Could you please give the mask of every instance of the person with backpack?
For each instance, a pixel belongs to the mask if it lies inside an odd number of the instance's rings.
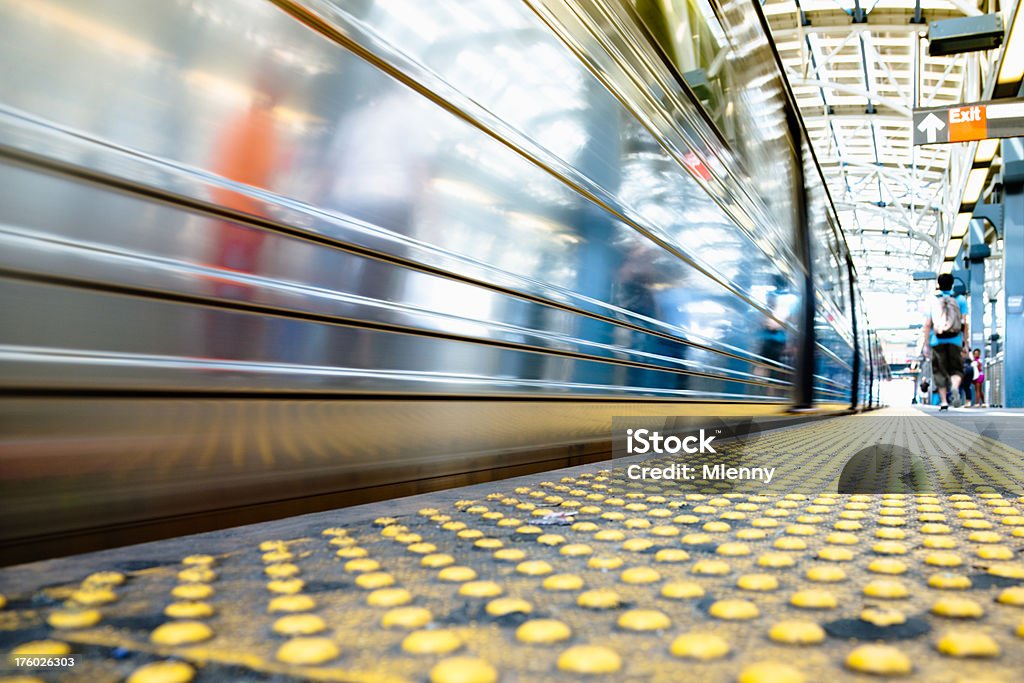
[[[937,278],[939,293],[925,301],[921,348],[925,356],[931,356],[933,386],[938,391],[940,402],[940,411],[948,410],[947,396],[958,406],[960,402],[959,390],[964,374],[961,358],[968,332],[966,299],[961,295],[953,296],[954,277],[948,273],[942,273]]]

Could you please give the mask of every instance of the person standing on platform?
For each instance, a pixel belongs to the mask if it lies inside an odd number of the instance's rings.
[[[925,300],[921,348],[923,354],[931,357],[933,381],[934,388],[938,390],[940,401],[940,411],[948,409],[947,397],[959,406],[959,391],[964,372],[961,358],[968,332],[968,326],[966,322],[967,304],[963,296],[953,294],[954,277],[948,273],[942,273],[937,278],[939,293]]]
[[[981,357],[981,350],[976,347],[973,351],[973,357],[971,361],[974,371],[973,375],[974,379],[974,407],[984,407],[985,402],[984,389],[984,366]]]

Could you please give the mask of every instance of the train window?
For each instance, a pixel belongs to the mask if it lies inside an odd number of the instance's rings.
[[[643,22],[716,122],[724,129],[726,125],[725,93],[731,90],[728,83],[732,75],[728,63],[728,43],[709,3],[699,0],[635,0],[635,7]]]
[[[750,172],[749,186],[754,189],[784,227],[782,237],[789,246],[796,239],[796,198],[793,191],[798,184],[794,148],[790,140],[785,115],[785,91],[775,69],[770,46],[749,20],[749,9],[727,1],[713,5],[706,0],[634,0],[634,5],[641,20],[675,67],[679,75],[700,102],[704,110]],[[767,168],[773,169],[771,174],[762,173]]]

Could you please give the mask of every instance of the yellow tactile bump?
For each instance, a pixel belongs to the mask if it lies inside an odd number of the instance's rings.
[[[564,622],[552,619],[535,619],[524,622],[516,629],[516,638],[521,642],[537,644],[546,644],[564,641],[571,637],[572,631]]]
[[[672,582],[664,584],[661,591],[661,596],[672,599],[686,599],[703,597],[706,594],[703,588],[699,583],[693,582]]]
[[[1000,648],[997,642],[989,635],[976,630],[959,630],[946,632],[936,643],[937,649],[943,654],[954,657],[981,657],[986,658],[999,656]]]
[[[281,594],[295,594],[300,592],[304,588],[305,583],[302,579],[294,578],[289,579],[273,580],[267,583],[267,589],[271,592]]]
[[[55,640],[38,640],[24,643],[13,648],[10,652],[11,657],[18,656],[32,655],[41,656],[59,656],[66,655],[71,653],[71,647],[66,642]]]
[[[577,604],[581,607],[592,609],[609,609],[618,607],[622,602],[621,596],[613,590],[605,588],[586,591],[580,594],[577,599]]]
[[[999,564],[990,567],[986,570],[988,574],[999,577],[1020,580],[1024,580],[1024,565],[1014,564]]]
[[[743,590],[756,591],[772,591],[778,588],[778,581],[774,576],[767,574],[747,574],[740,576],[737,580],[736,585]]]
[[[292,639],[285,643],[277,650],[276,657],[281,662],[298,665],[314,665],[321,664],[336,658],[340,655],[340,649],[331,639],[320,637],[299,637]]]
[[[294,558],[294,555],[290,552],[286,550],[275,550],[262,554],[262,560],[267,563],[281,563],[286,562]]]
[[[976,556],[982,559],[989,560],[1009,560],[1014,559],[1015,553],[1013,549],[1002,545],[989,545],[978,548],[975,552]]]
[[[851,651],[845,660],[846,666],[855,671],[885,676],[902,675],[909,674],[913,668],[910,658],[900,650],[893,646],[878,644],[861,645]]]
[[[655,554],[654,558],[656,562],[669,563],[683,562],[690,559],[690,555],[686,550],[671,548],[665,548],[660,550]]]
[[[979,618],[983,616],[984,611],[981,605],[975,601],[967,598],[957,597],[945,597],[937,601],[931,608],[932,613],[940,616],[952,618]]]
[[[268,540],[260,543],[259,546],[259,550],[265,552],[275,550],[280,550],[287,549],[287,543],[282,540]]]
[[[623,583],[636,584],[642,584],[653,583],[661,580],[661,574],[655,569],[648,567],[633,567],[623,571],[620,575],[620,579]]]
[[[151,640],[155,643],[163,645],[178,645],[206,641],[214,636],[212,629],[204,623],[195,621],[181,621],[164,624],[156,628],[151,635]]]
[[[484,660],[472,657],[452,657],[440,661],[430,670],[430,683],[495,683],[498,679],[498,672],[490,663]]]
[[[726,599],[714,602],[709,609],[709,613],[714,617],[725,620],[746,620],[756,618],[760,613],[756,604],[749,601],[734,599]]]
[[[1003,589],[997,598],[998,602],[1008,605],[1019,606],[1024,606],[1024,586],[1014,586]]]
[[[963,590],[971,588],[972,582],[968,576],[948,573],[939,573],[929,577],[927,582],[930,587],[942,590]]]
[[[384,572],[369,572],[358,575],[355,580],[356,585],[367,590],[373,590],[388,587],[394,584],[395,580],[391,574]]]
[[[162,661],[145,665],[134,671],[127,679],[127,683],[187,683],[193,680],[196,674],[195,669],[187,663],[178,661]]]
[[[276,620],[273,626],[274,632],[284,635],[295,636],[299,636],[314,635],[326,630],[326,624],[322,618],[316,615],[310,614],[289,614]]]
[[[879,579],[869,582],[863,589],[864,594],[870,597],[885,599],[900,599],[908,596],[909,592],[906,585],[898,581],[889,579]]]
[[[703,660],[719,659],[729,653],[730,648],[728,642],[719,636],[705,633],[682,634],[672,641],[670,648],[671,654],[676,657]]]
[[[413,654],[446,654],[459,649],[462,645],[462,641],[455,633],[445,630],[421,630],[410,633],[402,642],[401,646],[404,651]]]
[[[557,591],[568,590],[578,590],[583,587],[584,583],[582,578],[573,574],[558,574],[547,577],[542,584],[543,588],[547,590]]]
[[[587,566],[592,569],[609,570],[619,569],[625,562],[619,557],[592,557],[587,561]]]
[[[650,539],[644,538],[631,538],[623,542],[620,546],[621,549],[628,552],[641,553],[649,549],[655,545]]]
[[[794,593],[791,597],[790,602],[793,606],[808,609],[831,609],[836,607],[838,602],[834,594],[828,591],[817,589],[806,589]]]
[[[118,586],[123,584],[126,580],[125,576],[121,572],[111,571],[103,571],[90,574],[83,582],[83,586]]]
[[[466,597],[486,598],[500,596],[503,592],[502,586],[492,581],[471,581],[462,584],[459,589],[459,594]]]
[[[562,652],[557,661],[558,669],[575,673],[588,674],[605,674],[620,671],[622,664],[621,657],[613,650],[607,647],[592,645],[579,645]]]
[[[644,609],[628,610],[620,616],[617,623],[620,628],[633,631],[644,631],[663,630],[671,627],[671,621],[668,616],[661,612],[656,610]]]
[[[730,564],[722,560],[705,559],[694,563],[691,569],[691,573],[699,575],[723,575],[728,574],[731,570]]]
[[[586,544],[574,543],[576,544],[568,544],[561,547],[560,546],[559,553],[563,555],[573,557],[578,556],[589,555],[593,553],[593,548]]]
[[[191,619],[206,618],[212,616],[214,612],[213,608],[209,603],[201,602],[182,601],[168,604],[163,611],[165,615],[172,618],[178,618]]]
[[[452,565],[455,561],[451,555],[440,553],[430,553],[421,558],[420,565],[424,567],[438,569]]]
[[[114,602],[118,599],[117,595],[110,589],[99,585],[94,587],[85,587],[75,591],[71,594],[70,599],[73,602],[85,606],[93,606],[106,604]]]
[[[514,548],[503,548],[495,551],[492,555],[493,558],[500,561],[511,562],[518,562],[523,560],[526,556],[524,551]]]
[[[952,552],[941,551],[939,552],[929,553],[925,558],[925,563],[932,566],[949,567],[954,567],[959,566],[964,562],[959,554]]]
[[[402,628],[407,629],[420,628],[430,623],[432,619],[432,615],[430,611],[422,607],[399,607],[388,611],[383,616],[381,620],[381,625],[386,628]]]
[[[778,550],[789,551],[799,551],[806,550],[807,546],[807,542],[800,538],[789,536],[779,537],[775,542],[771,545]]]
[[[207,584],[198,583],[194,584],[184,584],[176,586],[171,590],[171,595],[176,598],[184,600],[202,600],[211,597],[214,593],[214,589]]]
[[[527,560],[516,565],[516,572],[530,576],[541,576],[549,574],[554,571],[550,563],[542,560]]]
[[[757,562],[759,566],[771,568],[785,568],[795,565],[796,561],[791,555],[779,552],[771,552],[760,555]]]
[[[180,581],[187,583],[209,583],[216,579],[216,573],[212,570],[203,566],[194,566],[180,571],[177,575]]]
[[[870,562],[867,567],[868,571],[875,573],[894,575],[904,574],[909,568],[904,562],[891,558],[879,558]]]
[[[837,566],[825,565],[808,568],[806,575],[807,579],[811,581],[825,583],[834,583],[846,580],[846,572]]]
[[[779,662],[769,661],[755,663],[744,667],[738,678],[738,683],[804,683],[808,680],[800,670],[790,665]]]
[[[789,644],[815,644],[824,641],[826,635],[824,629],[818,624],[814,622],[798,620],[786,620],[774,624],[769,631],[769,636],[773,641]]]
[[[366,558],[359,558],[347,561],[343,567],[346,572],[361,573],[375,571],[379,570],[381,566],[377,560]],[[287,567],[289,566],[294,567],[294,565],[271,565],[279,567],[283,566]],[[293,575],[282,573],[278,576],[282,576]],[[272,567],[267,567],[268,570]],[[299,568],[295,567],[296,571]]]
[[[496,617],[500,617],[515,613],[528,614],[533,613],[533,607],[531,603],[523,599],[507,597],[491,600],[486,607],[486,612],[490,615]]]
[[[86,628],[96,625],[101,619],[101,614],[98,610],[92,609],[69,609],[53,611],[47,618],[47,623],[52,627],[58,629],[66,629],[70,630],[75,629]]]

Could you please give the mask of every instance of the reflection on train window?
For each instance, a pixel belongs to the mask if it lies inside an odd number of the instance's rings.
[[[689,87],[705,106],[708,112],[724,131],[726,125],[726,94],[731,91],[732,74],[727,61],[729,54],[727,39],[710,5],[704,0],[634,0],[638,14],[669,58],[678,69]]]

